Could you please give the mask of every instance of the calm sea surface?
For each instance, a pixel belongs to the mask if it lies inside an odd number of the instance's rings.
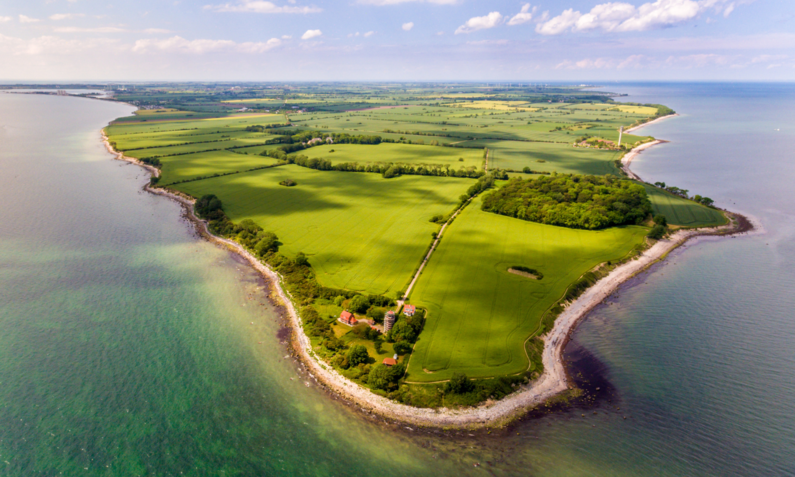
[[[569,349],[575,368],[600,385],[596,404],[561,410],[488,435],[421,432],[362,417],[313,386],[279,340],[280,318],[263,298],[264,286],[253,271],[228,253],[197,239],[174,203],[139,191],[147,178],[139,168],[114,161],[100,143],[99,129],[115,117],[130,114],[130,106],[68,97],[0,94],[0,475],[435,475],[791,475],[795,473],[795,198],[795,85],[757,84],[615,84],[606,89],[630,94],[628,101],[665,103],[682,114],[643,131],[671,142],[643,153],[632,167],[646,180],[660,180],[714,198],[719,205],[750,214],[763,223],[766,235],[695,242],[623,290],[580,326]]]

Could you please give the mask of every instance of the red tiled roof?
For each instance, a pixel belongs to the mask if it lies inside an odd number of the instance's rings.
[[[414,305],[405,305],[404,308],[404,312],[407,311],[411,312],[415,312],[416,309]]]
[[[343,311],[340,316],[340,320],[348,324],[354,323],[357,321],[354,315],[351,313],[347,311]]]
[[[383,360],[383,364],[389,366],[393,366],[397,364],[397,361],[393,358],[386,358]]]

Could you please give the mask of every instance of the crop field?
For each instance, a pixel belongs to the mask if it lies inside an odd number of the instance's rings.
[[[614,162],[619,156],[618,151],[602,150],[591,148],[576,148],[569,144],[539,143],[515,141],[499,141],[481,140],[461,143],[464,147],[488,147],[490,151],[489,167],[520,171],[525,167],[530,167],[532,171],[604,175],[602,174],[619,174]]]
[[[649,196],[655,214],[664,214],[670,224],[686,227],[706,227],[723,225],[727,223],[726,217],[719,211],[682,198],[648,184],[643,184]]]
[[[458,198],[474,181],[470,179],[410,176],[385,179],[378,174],[320,171],[290,165],[246,173],[180,184],[175,188],[196,197],[213,193],[222,200],[226,214],[235,222],[250,218],[266,230],[276,233],[283,245],[280,250],[289,257],[301,251],[306,254],[322,285],[378,294],[391,294],[407,285],[413,271],[419,264],[424,252],[431,242],[431,233],[438,231],[439,226],[428,221],[433,215],[450,213],[455,207]],[[294,187],[281,187],[278,182],[290,178],[299,184]]]
[[[640,115],[646,117],[654,115],[656,113],[656,109],[651,107],[640,106],[628,105],[620,105],[613,108],[621,112],[635,114]]]
[[[525,371],[529,363],[522,343],[538,329],[543,313],[562,297],[568,287],[584,273],[600,263],[622,258],[643,241],[648,229],[634,226],[595,231],[578,230],[538,224],[480,211],[480,200],[475,200],[453,223],[418,281],[409,302],[429,309],[427,322],[409,362],[408,380],[412,382],[431,382],[449,379],[453,372],[462,372],[471,377],[485,377],[513,374]],[[518,265],[536,269],[543,273],[543,279],[535,280],[508,273],[506,269]]]
[[[217,174],[223,174],[249,170],[255,168],[275,164],[277,160],[269,157],[241,154],[223,150],[189,154],[175,156],[161,157],[161,184],[167,185],[176,182]]]
[[[472,149],[386,143],[376,145],[334,144],[316,146],[300,152],[309,157],[319,157],[329,160],[334,164],[345,162],[376,164],[396,163],[414,165],[432,165],[449,166],[454,169],[474,167],[482,170],[483,156],[483,149]]]

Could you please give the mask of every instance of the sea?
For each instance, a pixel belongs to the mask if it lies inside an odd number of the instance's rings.
[[[469,476],[776,476],[795,475],[795,92],[795,83],[608,83],[599,89],[628,95],[619,100],[670,105],[680,116],[645,127],[642,132],[670,142],[644,151],[631,166],[645,181],[660,181],[715,199],[716,205],[745,214],[762,225],[757,233],[739,237],[699,239],[674,252],[667,260],[625,285],[578,326],[566,351],[569,371],[584,391],[581,398],[545,407],[503,430],[473,432],[421,429],[371,416],[323,391],[290,355],[282,316],[267,300],[267,284],[239,258],[198,238],[177,203],[141,191],[148,178],[141,168],[114,160],[101,143],[100,131],[111,119],[132,113],[130,105],[73,97],[0,93],[0,476]]]

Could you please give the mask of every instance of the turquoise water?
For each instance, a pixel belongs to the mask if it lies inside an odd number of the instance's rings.
[[[795,293],[795,199],[788,193],[795,176],[791,146],[795,137],[795,85],[623,84],[607,88],[631,94],[627,100],[663,102],[685,115],[650,127],[645,132],[673,142],[643,153],[633,167],[646,180],[661,180],[714,198],[719,204],[751,214],[763,222],[767,235],[699,242],[687,247],[596,311],[576,332],[570,353],[582,367],[607,380],[595,405],[558,411],[489,435],[417,431],[363,416],[319,390],[288,355],[279,338],[281,320],[264,298],[264,283],[232,255],[197,239],[174,203],[139,191],[146,178],[141,169],[112,160],[101,145],[98,130],[110,120],[130,112],[126,105],[64,97],[0,95],[0,359],[0,475],[790,475],[795,473]]]

